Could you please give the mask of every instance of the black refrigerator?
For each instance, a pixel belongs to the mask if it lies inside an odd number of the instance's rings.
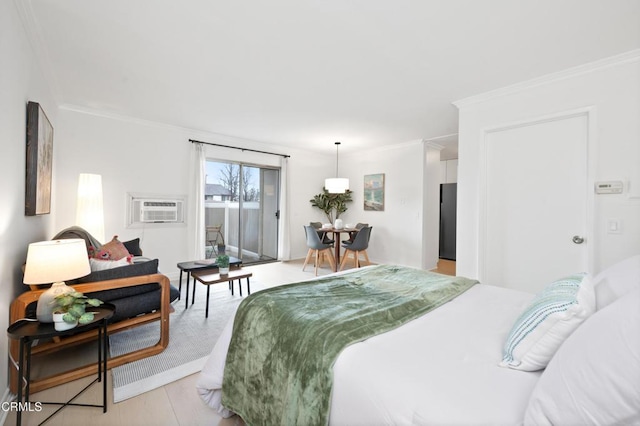
[[[439,257],[443,259],[452,260],[456,260],[456,226],[457,194],[457,183],[440,184],[440,226],[439,249]]]

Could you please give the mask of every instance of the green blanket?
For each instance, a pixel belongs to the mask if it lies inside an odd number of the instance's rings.
[[[224,406],[240,415],[247,424],[266,425],[327,425],[333,377],[333,364],[342,350],[349,345],[395,328],[451,300],[474,285],[476,281],[464,278],[447,276],[407,267],[380,265],[348,274],[277,287],[255,293],[242,302],[236,314],[232,339],[229,347],[224,374],[222,402]]]

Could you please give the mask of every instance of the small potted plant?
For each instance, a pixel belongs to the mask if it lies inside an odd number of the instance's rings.
[[[76,291],[68,293],[56,296],[54,300],[55,306],[53,313],[54,326],[57,331],[62,331],[74,328],[79,324],[87,324],[94,320],[94,312],[86,312],[86,305],[97,307],[104,302],[94,298],[89,298]]]
[[[229,256],[225,254],[221,254],[217,256],[216,263],[218,267],[220,275],[228,275],[229,271]]]

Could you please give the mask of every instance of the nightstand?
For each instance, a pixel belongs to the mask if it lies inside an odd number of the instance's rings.
[[[22,404],[24,398],[24,406],[29,406],[31,358],[31,350],[33,342],[40,339],[47,339],[75,334],[98,328],[98,377],[90,383],[67,402],[40,402],[44,405],[58,405],[62,406],[44,420],[41,424],[47,421],[66,406],[102,407],[105,414],[107,410],[107,356],[108,338],[107,329],[108,319],[112,317],[115,311],[114,305],[106,303],[97,307],[91,307],[89,311],[94,313],[94,319],[91,323],[80,325],[72,329],[64,331],[56,331],[53,323],[41,323],[36,320],[25,319],[16,321],[7,330],[9,337],[19,340],[18,378],[18,389],[17,402]],[[103,405],[73,403],[71,402],[96,382],[103,382]],[[17,425],[21,425],[22,410],[19,406],[17,413]],[[17,362],[11,358],[11,362]]]

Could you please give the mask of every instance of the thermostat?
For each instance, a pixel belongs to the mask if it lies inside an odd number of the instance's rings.
[[[605,182],[595,182],[595,190],[596,194],[621,194],[623,191],[623,181],[607,181]]]

